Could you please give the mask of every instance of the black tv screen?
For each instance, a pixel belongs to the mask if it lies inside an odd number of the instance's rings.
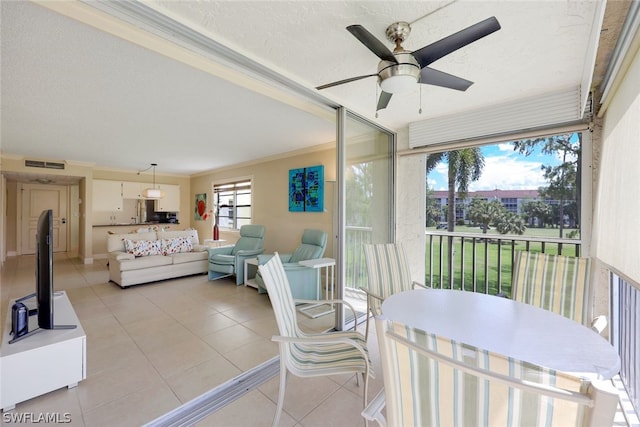
[[[54,329],[53,300],[53,211],[50,209],[42,212],[38,219],[36,237],[36,293],[37,305],[38,327],[45,329]]]

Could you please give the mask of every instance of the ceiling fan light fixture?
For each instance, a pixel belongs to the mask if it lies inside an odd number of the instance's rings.
[[[397,63],[392,63],[388,61],[381,61],[378,65],[378,69],[379,83],[382,90],[387,93],[393,94],[411,91],[415,88],[420,76],[420,69],[419,65],[411,53],[405,51],[394,53]]]
[[[393,75],[381,81],[380,85],[383,91],[388,93],[395,94],[410,91],[415,88],[416,82],[417,81],[415,77],[411,75]]]

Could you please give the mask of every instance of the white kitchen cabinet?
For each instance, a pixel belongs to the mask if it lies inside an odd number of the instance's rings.
[[[156,200],[155,205],[155,212],[180,212],[180,185],[162,184],[157,184],[156,187],[160,189],[165,193],[163,198]]]
[[[142,199],[143,197],[142,193],[144,189],[153,186],[149,183],[133,182],[122,182],[122,197],[125,199]]]
[[[118,181],[104,180],[93,180],[93,211],[107,211],[111,212],[123,210],[123,196],[122,191],[123,189],[122,182]]]

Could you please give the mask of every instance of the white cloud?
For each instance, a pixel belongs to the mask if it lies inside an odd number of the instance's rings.
[[[504,151],[513,152],[513,144],[511,143],[501,143],[496,145],[499,151]]]
[[[541,186],[546,186],[547,182],[544,180],[541,168],[542,163],[538,161],[531,161],[525,160],[520,157],[516,158],[507,155],[505,156],[494,156],[485,158],[485,165],[483,169],[481,178],[477,181],[470,184],[470,191],[498,189],[504,190],[515,189],[536,189]]]

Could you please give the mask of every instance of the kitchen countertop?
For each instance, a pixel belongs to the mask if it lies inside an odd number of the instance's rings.
[[[165,223],[151,222],[148,222],[144,223],[127,223],[105,224],[93,224],[93,227],[109,227],[138,226],[158,226],[160,227],[165,226],[180,225],[180,223],[179,222],[173,223]]]

